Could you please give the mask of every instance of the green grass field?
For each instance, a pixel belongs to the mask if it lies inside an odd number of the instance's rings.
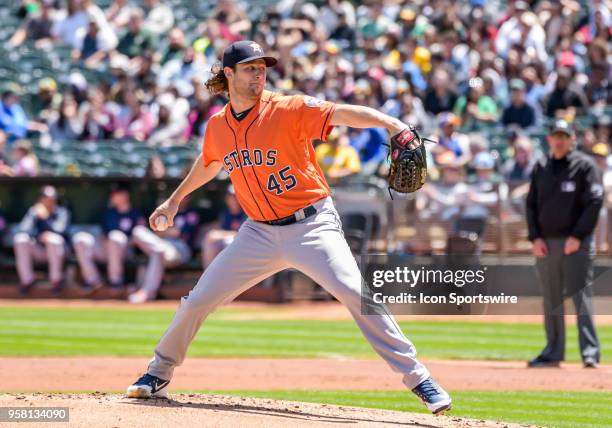
[[[1,308],[0,313],[0,356],[149,356],[153,347],[170,322],[173,310],[42,308]],[[237,310],[225,309],[214,314],[205,323],[191,347],[189,355],[199,357],[330,357],[335,356],[377,358],[352,321],[270,320],[231,320]],[[464,322],[456,321],[437,322],[425,321],[402,323],[403,330],[416,345],[420,353],[428,358],[520,360],[534,357],[544,344],[543,327],[538,324],[515,324]],[[568,326],[568,361],[579,361],[575,326]],[[604,344],[612,342],[612,325],[598,328],[600,340]],[[610,356],[603,350],[604,362],[610,362]]]
[[[520,391],[497,392],[487,391],[451,391],[454,403],[452,415],[471,418],[530,424],[543,426],[564,428],[593,427],[612,427],[612,413],[610,409],[612,402],[612,392],[583,392],[553,391],[548,392]],[[207,393],[254,397],[375,408],[423,413],[427,413],[426,409],[416,400],[409,396],[406,391],[252,391],[200,391]]]
[[[148,357],[155,344],[170,322],[174,311],[157,309],[57,308],[30,308],[0,308],[0,356],[133,356]],[[377,358],[352,321],[267,320],[237,319],[245,309],[221,309],[208,319],[190,349],[191,357],[277,357],[281,358],[314,357],[348,357]],[[474,418],[562,427],[612,426],[612,392],[497,392],[453,391],[455,403],[454,415]],[[522,360],[532,357],[541,349],[544,339],[542,326],[538,324],[513,324],[468,322],[458,319],[450,322],[413,321],[402,324],[403,330],[416,345],[420,353],[428,358]],[[232,394],[408,411],[425,412],[424,408],[404,391],[231,391]],[[578,361],[576,326],[569,326],[567,358],[571,361]],[[602,326],[598,331],[603,345],[612,341],[612,326]],[[604,348],[604,363],[611,361]],[[247,310],[250,316],[256,315],[257,311]],[[216,391],[225,394],[229,391]]]

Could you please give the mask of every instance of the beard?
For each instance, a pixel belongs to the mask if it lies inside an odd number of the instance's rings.
[[[249,93],[258,98],[262,95],[263,90],[263,86],[250,86],[248,90],[249,90]]]
[[[265,85],[251,84],[247,84],[241,88],[236,91],[241,96],[245,98],[252,99],[257,99],[261,97]]]

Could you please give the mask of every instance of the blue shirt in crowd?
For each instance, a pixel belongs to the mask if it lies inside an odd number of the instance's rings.
[[[384,145],[387,142],[388,138],[386,130],[379,128],[368,128],[362,130],[358,135],[358,136],[350,140],[350,143],[359,154],[361,163],[364,164],[373,161],[382,161],[386,156],[386,149]]]
[[[0,101],[0,129],[4,131],[7,135],[8,141],[12,141],[16,139],[25,138],[27,133],[27,127],[28,119],[22,107],[18,104],[14,104],[9,107]]]

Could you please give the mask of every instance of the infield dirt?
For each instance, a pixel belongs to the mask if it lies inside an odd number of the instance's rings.
[[[439,416],[340,406],[228,396],[187,394],[171,395],[171,399],[135,400],[103,393],[88,394],[66,394],[0,395],[0,406],[39,407],[68,407],[70,423],[61,425],[73,427],[111,427],[144,426],[151,428],[170,426],[174,428],[201,426],[228,427],[293,427],[393,427],[464,428],[525,427],[529,425],[501,423],[447,416]],[[39,427],[40,423],[19,423],[20,427],[35,426]]]

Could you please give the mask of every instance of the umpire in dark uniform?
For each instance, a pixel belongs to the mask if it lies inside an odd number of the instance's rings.
[[[592,299],[593,259],[595,251],[593,235],[603,198],[603,188],[599,172],[593,160],[574,148],[575,134],[566,121],[558,120],[547,138],[550,148],[550,156],[536,164],[532,174],[530,188],[527,198],[527,219],[529,231],[529,240],[533,242],[533,253],[536,258],[536,270],[543,296],[545,325],[547,344],[539,355],[527,363],[529,367],[556,367],[565,357],[565,329],[563,305],[563,297],[572,297],[576,308],[580,350],[584,367],[596,368],[600,359],[600,348],[593,320]]]

